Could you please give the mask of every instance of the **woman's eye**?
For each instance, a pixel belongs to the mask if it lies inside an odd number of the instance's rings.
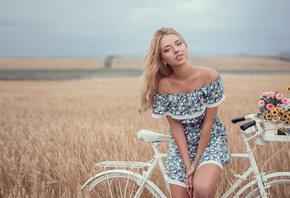
[[[163,51],[165,52],[169,52],[170,48],[167,48]]]
[[[182,43],[182,41],[181,41],[177,43],[177,45],[181,45]]]

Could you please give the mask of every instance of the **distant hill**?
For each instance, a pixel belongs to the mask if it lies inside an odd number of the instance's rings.
[[[194,65],[210,67],[214,68],[219,71],[290,71],[290,61],[287,61],[280,59],[268,57],[189,57],[189,62]],[[80,58],[60,59],[62,58],[54,59],[39,59],[41,58],[34,59],[20,59],[2,58],[0,61],[0,70],[65,70],[78,69],[85,70],[100,69],[105,68],[105,58]],[[111,60],[111,69],[127,69],[142,70],[143,68],[142,58],[124,58],[118,57]]]

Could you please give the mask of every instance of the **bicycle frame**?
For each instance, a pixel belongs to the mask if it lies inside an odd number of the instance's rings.
[[[162,142],[154,142],[156,143],[151,143],[152,146],[155,154],[154,157],[155,158],[152,163],[148,168],[148,170],[144,175],[142,179],[142,183],[141,183],[140,187],[136,193],[135,197],[139,197],[141,194],[143,190],[145,185],[144,185],[147,180],[148,179],[150,178],[153,172],[157,165],[158,164],[162,173],[164,179],[166,183],[167,189],[170,195],[170,190],[168,182],[165,179],[166,175],[165,174],[165,168],[162,159],[167,157],[167,154],[159,152],[158,147]],[[163,196],[162,194],[161,196]],[[164,196],[165,198],[165,195]]]
[[[238,175],[234,175],[240,178],[226,191],[226,193],[221,198],[225,198],[232,194],[242,183],[244,181],[248,178],[249,175],[253,174],[259,188],[260,192],[260,194],[264,197],[266,193],[264,188],[263,181],[265,181],[265,178],[262,179],[264,173],[260,173],[259,169],[258,169],[254,154],[253,155],[254,151],[251,147],[250,148],[249,141],[258,135],[262,133],[259,132],[263,129],[259,128],[258,132],[249,138],[248,138],[243,130],[241,130],[244,142],[246,146],[246,152],[244,153],[239,153],[231,154],[231,158],[245,158],[249,159],[250,163],[250,167],[249,168],[242,176]],[[154,143],[150,143],[152,146],[155,154],[154,157],[155,158],[151,166],[150,165],[147,172],[144,176],[144,180],[143,180],[141,185],[143,185],[146,181],[148,179],[151,177],[153,171],[157,165],[158,163],[161,170],[162,174],[167,186],[168,191],[170,192],[169,185],[166,179],[164,164],[163,165],[162,158],[167,158],[167,154],[161,154],[158,149],[158,146],[163,142],[158,142]],[[248,115],[247,119],[255,119],[254,114],[250,115]],[[237,193],[236,197],[240,195],[243,191],[244,190],[243,188]],[[139,193],[138,194],[137,198],[141,193],[143,189],[144,188],[140,188],[137,193]],[[247,184],[245,187],[247,188]]]
[[[260,173],[258,169],[254,154],[253,155],[254,151],[250,146],[248,141],[252,139],[252,137],[248,138],[246,136],[244,132],[242,132],[243,137],[246,147],[246,153],[235,153],[231,154],[231,158],[245,158],[249,159],[250,163],[250,166],[246,172],[242,175],[234,175],[239,178],[227,191],[221,198],[225,198],[232,194],[242,183],[244,181],[248,178],[249,175],[253,174],[256,181],[260,190],[260,194],[264,197],[266,192],[264,187],[263,182],[266,179],[262,179],[264,173]],[[141,184],[142,187],[146,180],[150,178],[152,174],[154,169],[155,169],[158,163],[159,166],[167,186],[168,191],[170,192],[169,185],[166,179],[164,164],[163,165],[162,158],[167,158],[167,154],[160,153],[157,147],[161,144],[159,143],[151,143],[155,154],[154,157],[155,158],[151,165],[149,166],[148,170],[144,176],[143,175],[143,180]],[[240,189],[240,190],[235,197],[237,197],[248,187],[247,184],[244,188]],[[143,188],[140,188],[136,194],[136,197],[140,196],[142,192]]]
[[[250,166],[246,172],[242,175],[234,175],[239,178],[226,192],[221,198],[225,198],[232,194],[242,183],[244,181],[248,178],[249,175],[253,174],[259,188],[260,192],[260,193],[264,198],[266,195],[264,184],[262,183],[267,180],[263,176],[264,173],[260,173],[259,169],[258,169],[254,154],[253,155],[254,151],[251,147],[250,148],[249,141],[260,134],[262,129],[258,126],[259,130],[252,136],[248,138],[243,130],[241,130],[244,142],[246,146],[246,152],[244,153],[235,153],[231,154],[231,158],[245,158],[249,159],[250,165]],[[137,195],[136,197],[140,196],[144,187],[143,187],[146,180],[150,178],[157,164],[159,164],[159,166],[166,184],[169,193],[170,195],[170,190],[169,185],[166,179],[164,164],[163,165],[162,158],[167,158],[167,154],[160,153],[158,149],[158,147],[162,142],[157,142],[153,143],[150,143],[152,146],[155,154],[154,157],[155,158],[152,163],[149,167],[147,173],[143,176],[143,180],[141,184],[142,187],[140,188],[136,194]],[[240,189],[235,197],[237,197],[247,188],[250,183],[247,185],[243,187],[245,188]],[[255,119],[254,115],[248,115],[247,119]]]
[[[273,179],[274,177],[285,176],[290,177],[290,172],[279,172],[267,174],[263,173],[263,168],[259,171],[254,154],[255,149],[253,150],[248,142],[256,137],[256,145],[267,146],[267,140],[264,141],[262,137],[264,130],[260,125],[261,121],[254,113],[243,117],[237,118],[232,121],[234,123],[248,119],[255,120],[241,126],[241,131],[244,143],[245,143],[246,149],[245,153],[235,153],[231,154],[231,158],[247,158],[250,163],[250,167],[241,175],[234,175],[239,178],[222,196],[222,198],[226,198],[233,194],[236,189],[252,174],[253,174],[254,179],[243,186],[233,197],[238,197],[246,190],[250,187],[257,184],[259,192],[262,197],[267,197],[266,189],[272,186],[267,184],[268,179]],[[153,172],[157,165],[159,165],[162,175],[165,181],[168,192],[171,198],[169,184],[167,180],[166,181],[165,166],[162,159],[167,157],[167,154],[159,152],[158,148],[160,144],[171,141],[169,139],[169,135],[161,134],[146,130],[142,130],[137,133],[138,138],[151,145],[154,151],[154,158],[148,162],[133,162],[127,161],[123,162],[117,161],[97,163],[97,166],[106,167],[113,167],[117,168],[122,167],[132,168],[136,167],[141,168],[148,167],[143,172],[143,174],[135,173],[131,170],[122,169],[106,170],[98,174],[91,178],[82,186],[82,191],[92,180],[100,178],[102,181],[102,177],[108,173],[113,174],[123,173],[128,176],[128,181],[133,173],[138,179],[136,180],[139,187],[134,197],[140,197],[146,185],[150,185],[156,192],[159,196],[158,197],[167,198],[164,194],[154,183],[149,180]],[[94,184],[98,184],[99,180],[96,180]],[[250,132],[253,134],[249,137]],[[281,150],[285,148],[286,144]]]
[[[265,142],[259,138],[259,135],[263,133],[263,131],[255,114],[245,116],[246,119],[256,120],[257,124],[256,123],[257,130],[254,128],[255,134],[248,138],[245,131],[241,130],[242,135],[244,143],[245,143],[246,149],[245,153],[235,153],[231,154],[231,158],[247,158],[250,163],[250,167],[241,175],[234,175],[239,178],[222,196],[222,198],[225,198],[231,195],[242,183],[244,181],[249,177],[249,175],[253,174],[254,180],[248,183],[238,191],[234,197],[239,197],[241,193],[256,182],[259,189],[260,195],[266,198],[267,194],[265,190],[268,187],[264,184],[269,178],[286,175],[287,173],[282,172],[278,173],[273,173],[266,175],[262,172],[259,171],[254,154],[254,150],[250,147],[249,141],[256,137],[259,142],[262,146],[267,146],[267,142]],[[155,159],[152,164],[148,170],[148,174],[146,175],[145,180],[149,178],[158,163],[162,173],[167,186],[168,191],[170,192],[169,185],[166,179],[165,170],[164,165],[161,158],[166,158],[167,154],[160,154],[158,149],[159,143],[151,143],[155,154]]]
[[[256,117],[256,114],[251,114],[244,117],[245,120],[250,119],[255,121],[255,126],[256,124],[257,129],[250,127],[249,126],[250,132],[247,133],[246,130],[241,130],[241,131],[246,148],[246,153],[238,154],[240,153],[235,153],[231,154],[231,158],[246,158],[250,161],[250,166],[246,172],[241,175],[234,175],[239,178],[226,192],[221,198],[225,198],[232,194],[235,190],[239,186],[243,183],[242,182],[246,180],[250,174],[253,174],[254,178],[254,180],[248,183],[238,191],[236,195],[233,197],[239,197],[241,193],[256,182],[259,190],[260,195],[263,197],[267,197],[267,193],[266,193],[265,189],[267,189],[267,185],[265,185],[265,182],[270,178],[280,176],[289,175],[289,173],[285,172],[273,173],[266,175],[263,171],[261,172],[259,171],[254,154],[253,155],[254,151],[250,146],[248,142],[254,138],[258,138],[256,140],[256,144],[260,144],[262,146],[267,146],[267,142],[266,142],[260,138],[260,135],[265,131],[261,128],[260,124],[260,120]],[[248,138],[245,134],[248,134],[252,132],[255,134]],[[253,129],[251,132],[251,128]]]
[[[263,173],[260,173],[258,168],[257,165],[254,154],[253,155],[254,151],[250,146],[248,141],[253,138],[247,138],[244,132],[242,131],[243,140],[244,140],[246,147],[246,153],[241,153],[243,154],[237,153],[235,153],[231,154],[231,158],[245,158],[249,159],[250,165],[250,166],[246,172],[242,175],[234,175],[239,178],[232,186],[232,187],[228,189],[224,195],[223,194],[222,198],[226,198],[236,190],[238,186],[240,186],[242,182],[246,180],[250,174],[253,174],[259,188],[260,192],[263,198],[264,196],[265,198],[266,194],[263,184],[263,180],[262,179]],[[238,197],[244,190],[242,187],[235,197]]]

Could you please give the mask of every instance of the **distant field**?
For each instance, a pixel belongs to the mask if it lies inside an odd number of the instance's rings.
[[[272,58],[259,58],[237,57],[189,57],[188,61],[192,64],[199,66],[203,66],[210,67],[214,68],[219,71],[290,71],[290,61],[284,61]],[[125,68],[132,69],[136,69],[143,68],[142,63],[142,58],[114,58],[113,61],[112,68],[116,68],[120,69]]]
[[[139,82],[137,77],[126,78],[102,79],[70,81],[0,81],[0,112],[1,116],[0,125],[0,197],[87,197],[81,191],[81,187],[96,171],[93,163],[109,160],[134,160],[149,161],[153,153],[150,146],[135,137],[138,130],[147,129],[166,134],[168,133],[168,125],[166,119],[152,119],[150,111],[142,115],[138,115],[139,97]],[[260,94],[265,91],[278,91],[289,98],[290,94],[285,92],[290,83],[288,75],[269,76],[222,76],[226,98],[219,108],[220,119],[227,127],[226,133],[229,134],[229,151],[234,152],[244,152],[245,148],[242,143],[238,125],[234,125],[229,122],[232,118],[259,112],[258,103]],[[217,198],[237,179],[233,174],[239,174],[246,169],[249,164],[247,160],[232,159],[230,163],[224,168],[217,187]],[[265,166],[265,171],[290,171],[289,157],[290,159],[289,145]],[[261,167],[266,160],[283,146],[283,143],[270,142],[267,148],[257,147],[256,155],[259,160],[257,166]],[[160,174],[156,172],[151,179],[164,191],[165,187]],[[160,150],[167,153],[168,145],[163,145]]]
[[[189,62],[195,65],[212,67],[220,71],[250,71],[262,71],[276,71],[274,70],[283,71],[290,71],[290,61],[283,61],[278,59],[270,58],[260,58],[238,57],[189,57]],[[105,58],[93,58],[81,59],[73,58],[71,59],[0,59],[0,69],[13,70],[42,70],[75,69],[89,69],[87,70],[104,68],[105,64]],[[114,58],[112,61],[112,69],[130,69],[141,70],[143,67],[142,58]]]
[[[105,58],[96,58],[86,59],[80,58],[64,59],[58,58],[60,59],[43,59],[39,58],[31,59],[8,59],[3,58],[1,59],[0,60],[0,69],[13,70],[54,70],[61,69],[61,70],[65,69],[69,70],[74,69],[99,69],[104,67]]]

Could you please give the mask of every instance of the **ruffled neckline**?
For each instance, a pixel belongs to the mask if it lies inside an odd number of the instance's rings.
[[[163,96],[174,95],[172,96],[186,95],[191,94],[195,92],[205,88],[212,85],[213,84],[219,81],[221,77],[220,76],[219,74],[218,77],[215,81],[214,81],[198,88],[193,90],[189,92],[183,93],[177,93],[161,94],[155,93],[155,95]]]

